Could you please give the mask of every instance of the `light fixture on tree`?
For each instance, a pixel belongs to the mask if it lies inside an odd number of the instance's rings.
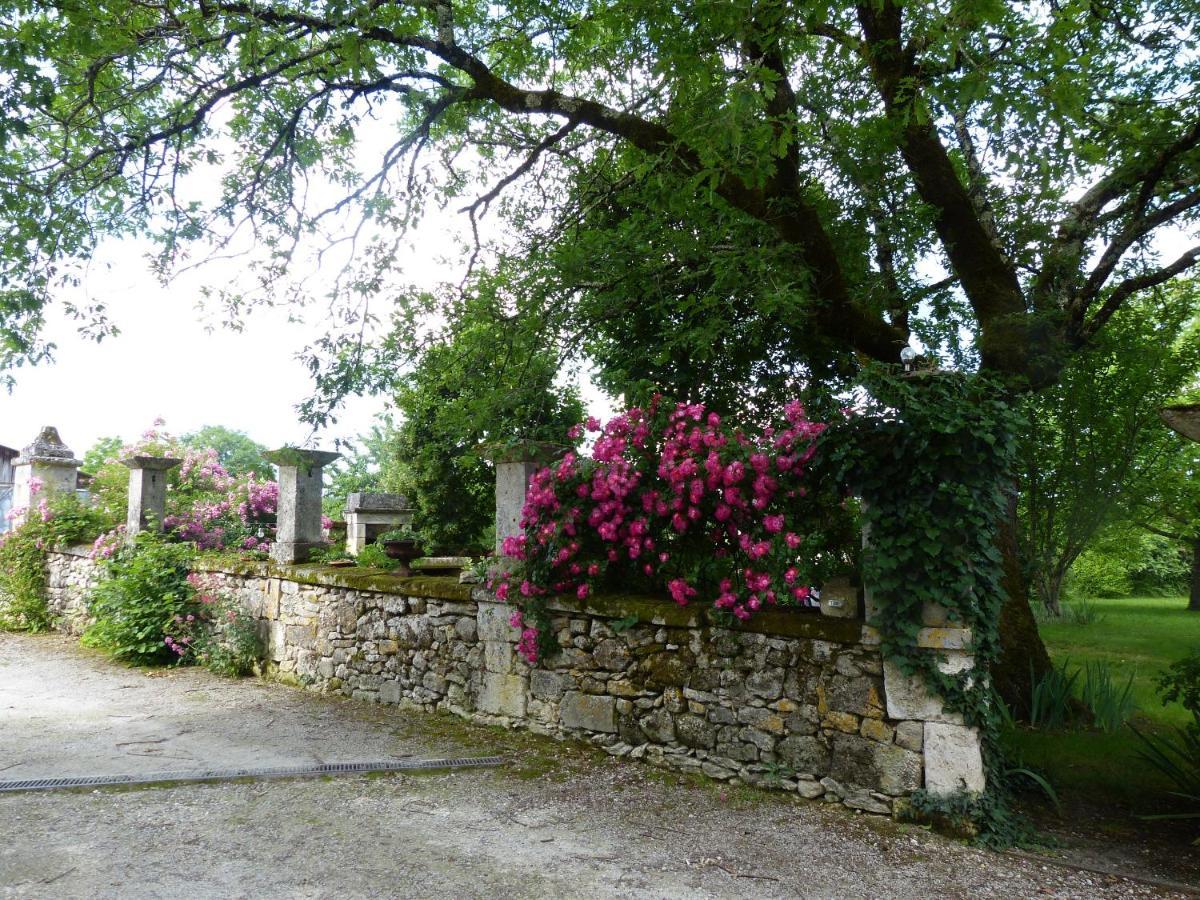
[[[907,346],[900,351],[900,359],[903,365],[905,373],[909,373],[913,371],[915,361],[920,355],[917,351]]]

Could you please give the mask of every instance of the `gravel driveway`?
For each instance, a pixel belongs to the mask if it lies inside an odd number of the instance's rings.
[[[135,670],[118,666],[59,636],[0,635],[0,779],[501,753],[510,761],[505,767],[435,773],[0,794],[0,897],[503,897],[1139,897],[1184,896],[1143,883],[967,848],[925,831],[780,794],[700,783],[534,736],[468,725],[455,719],[324,698],[260,680],[227,681],[197,670]]]

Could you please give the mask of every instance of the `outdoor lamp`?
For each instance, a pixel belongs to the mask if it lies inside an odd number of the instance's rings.
[[[906,373],[913,371],[913,361],[919,356],[918,352],[907,346],[900,351],[900,359]]]

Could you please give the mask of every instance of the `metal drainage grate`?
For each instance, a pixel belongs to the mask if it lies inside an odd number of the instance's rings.
[[[176,771],[131,775],[118,775],[0,781],[0,792],[7,792],[64,789],[102,786],[200,782],[256,778],[295,777],[418,770],[489,767],[502,765],[505,760],[501,756],[337,763],[240,769]]]

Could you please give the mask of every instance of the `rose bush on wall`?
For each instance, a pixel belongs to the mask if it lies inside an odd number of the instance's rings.
[[[504,540],[503,552],[512,565],[492,580],[497,595],[518,605],[511,622],[523,631],[519,650],[531,662],[554,650],[543,599],[551,593],[572,593],[583,600],[599,587],[644,590],[667,593],[676,603],[709,602],[729,616],[744,620],[766,607],[810,604],[810,586],[849,566],[848,551],[836,547],[850,533],[841,497],[821,488],[807,477],[824,424],[810,420],[799,402],[786,404],[781,421],[757,430],[730,426],[699,403],[665,406],[657,398],[648,409],[632,408],[604,425],[590,418],[585,428],[599,434],[589,459],[572,453],[532,476],[521,522],[525,534]],[[582,427],[577,425],[570,437],[577,438]]]
[[[221,462],[216,448],[190,448],[162,428],[161,418],[135,442],[121,447],[98,468],[93,486],[96,505],[124,513],[128,484],[128,470],[123,462],[139,455],[181,459],[180,466],[167,471],[168,484],[164,530],[180,540],[194,544],[198,550],[235,550],[265,554],[273,537],[278,494],[277,482],[260,480],[252,473],[239,477],[233,476]],[[93,558],[110,558],[120,542],[120,532],[108,532],[95,540]]]

